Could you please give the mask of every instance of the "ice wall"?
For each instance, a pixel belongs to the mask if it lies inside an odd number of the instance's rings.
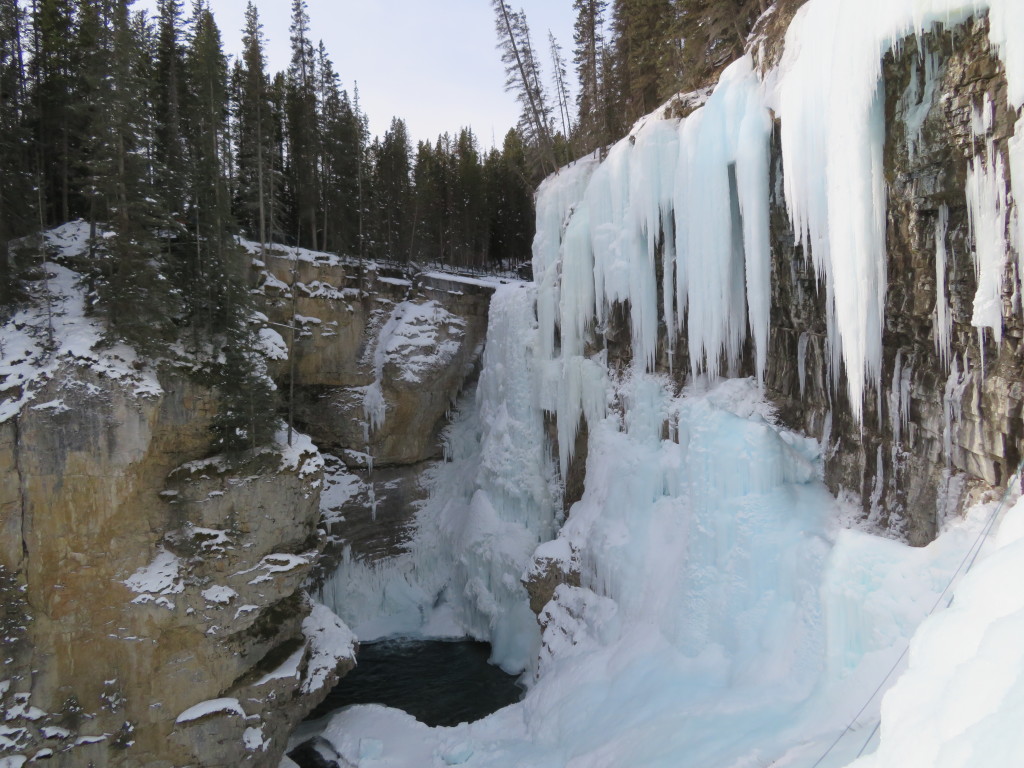
[[[537,192],[538,227],[534,247],[541,340],[539,357],[548,361],[543,373],[550,395],[543,406],[559,414],[559,454],[565,469],[581,412],[591,424],[604,416],[604,404],[595,392],[603,388],[600,371],[590,368],[583,357],[590,329],[603,330],[615,302],[628,307],[636,364],[652,370],[658,355],[659,326],[664,322],[670,339],[685,329],[691,374],[736,371],[749,328],[754,341],[757,376],[762,377],[766,363],[770,292],[770,256],[768,222],[768,158],[771,121],[748,57],[729,67],[705,105],[684,121],[645,119],[596,166],[591,158],[550,177]]]

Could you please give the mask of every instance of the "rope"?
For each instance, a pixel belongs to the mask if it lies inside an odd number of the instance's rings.
[[[993,511],[940,594],[926,615],[925,619],[936,611],[962,571],[966,575],[974,565],[986,540],[989,536],[1009,496],[1010,492],[1019,480],[1024,469],[1024,458],[1018,465],[1017,470],[1008,483],[998,505]],[[825,760],[847,733],[851,731],[861,716],[902,662],[909,652],[909,641],[907,646],[876,688],[844,729],[810,768],[817,768]],[[861,756],[880,727],[880,719],[856,756]],[[953,603],[952,594],[946,604],[947,608]]]

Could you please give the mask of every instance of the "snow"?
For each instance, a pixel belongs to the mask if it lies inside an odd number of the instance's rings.
[[[1020,583],[1024,575],[1024,501],[1018,501],[1005,515],[994,542],[993,551],[959,583],[951,607],[926,619],[911,642],[909,669],[883,699],[881,741],[877,752],[851,765],[856,768],[956,768],[1016,766],[1024,749],[1024,733],[1019,726],[1024,709],[1024,648],[1019,640],[1024,634],[1024,594],[1008,586]]]
[[[238,593],[229,587],[216,585],[206,589],[201,592],[202,597],[210,603],[227,605],[234,598],[238,597]]]
[[[143,365],[132,349],[122,344],[102,345],[105,330],[99,319],[86,317],[85,289],[77,273],[50,260],[41,264],[48,278],[30,284],[28,289],[34,300],[31,305],[17,311],[0,329],[0,414],[0,423],[16,416],[54,374],[61,364],[68,363],[84,367],[102,376],[120,382],[138,396],[157,396],[162,392],[154,371]],[[45,233],[46,247],[59,258],[81,255],[87,246],[89,224],[77,220]],[[61,412],[63,406],[57,401],[46,404],[55,414]],[[52,325],[53,348],[49,349],[49,329]]]
[[[259,679],[253,686],[260,687],[274,681],[288,679],[299,679],[301,674],[301,664],[306,652],[306,646],[302,645],[287,658],[276,668]]]
[[[138,569],[135,573],[123,582],[130,589],[139,595],[131,601],[134,603],[143,604],[151,602],[173,610],[175,605],[167,596],[182,593],[184,589],[184,583],[181,575],[183,564],[177,556],[161,547],[152,562],[148,565]]]
[[[238,699],[225,697],[203,701],[181,712],[175,720],[176,724],[184,724],[198,720],[209,715],[219,714],[236,715],[244,719],[246,714]]]
[[[325,605],[315,602],[310,613],[303,622],[302,629],[310,653],[305,680],[302,685],[302,693],[307,695],[323,689],[341,662],[355,658],[356,637],[344,622]]]

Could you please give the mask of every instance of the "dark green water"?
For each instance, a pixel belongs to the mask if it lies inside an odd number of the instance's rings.
[[[516,683],[517,678],[486,662],[491,649],[488,644],[468,641],[389,640],[360,646],[356,668],[340,681],[319,707],[310,714],[307,720],[319,719],[345,706],[356,704],[380,704],[403,710],[429,726],[449,726],[480,719],[520,699],[523,691]]]

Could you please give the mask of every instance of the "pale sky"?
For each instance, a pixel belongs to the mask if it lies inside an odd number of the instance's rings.
[[[500,146],[505,132],[517,122],[519,110],[512,94],[504,92],[504,71],[496,45],[493,9],[487,0],[307,0],[314,46],[322,38],[344,86],[352,95],[353,83],[358,81],[361,103],[374,134],[383,134],[394,115],[405,119],[413,144],[422,138],[432,140],[445,131],[453,133],[463,126],[471,126],[483,146],[490,147],[493,138]],[[548,32],[551,28],[562,47],[572,81],[572,0],[513,0],[509,5],[526,10],[536,55],[543,64],[546,81],[551,75]],[[267,40],[268,67],[273,72],[288,66],[291,0],[255,0]],[[245,0],[210,0],[228,54],[238,54],[244,20]],[[139,0],[135,8],[155,10],[156,0]],[[186,14],[192,4],[185,2]]]

